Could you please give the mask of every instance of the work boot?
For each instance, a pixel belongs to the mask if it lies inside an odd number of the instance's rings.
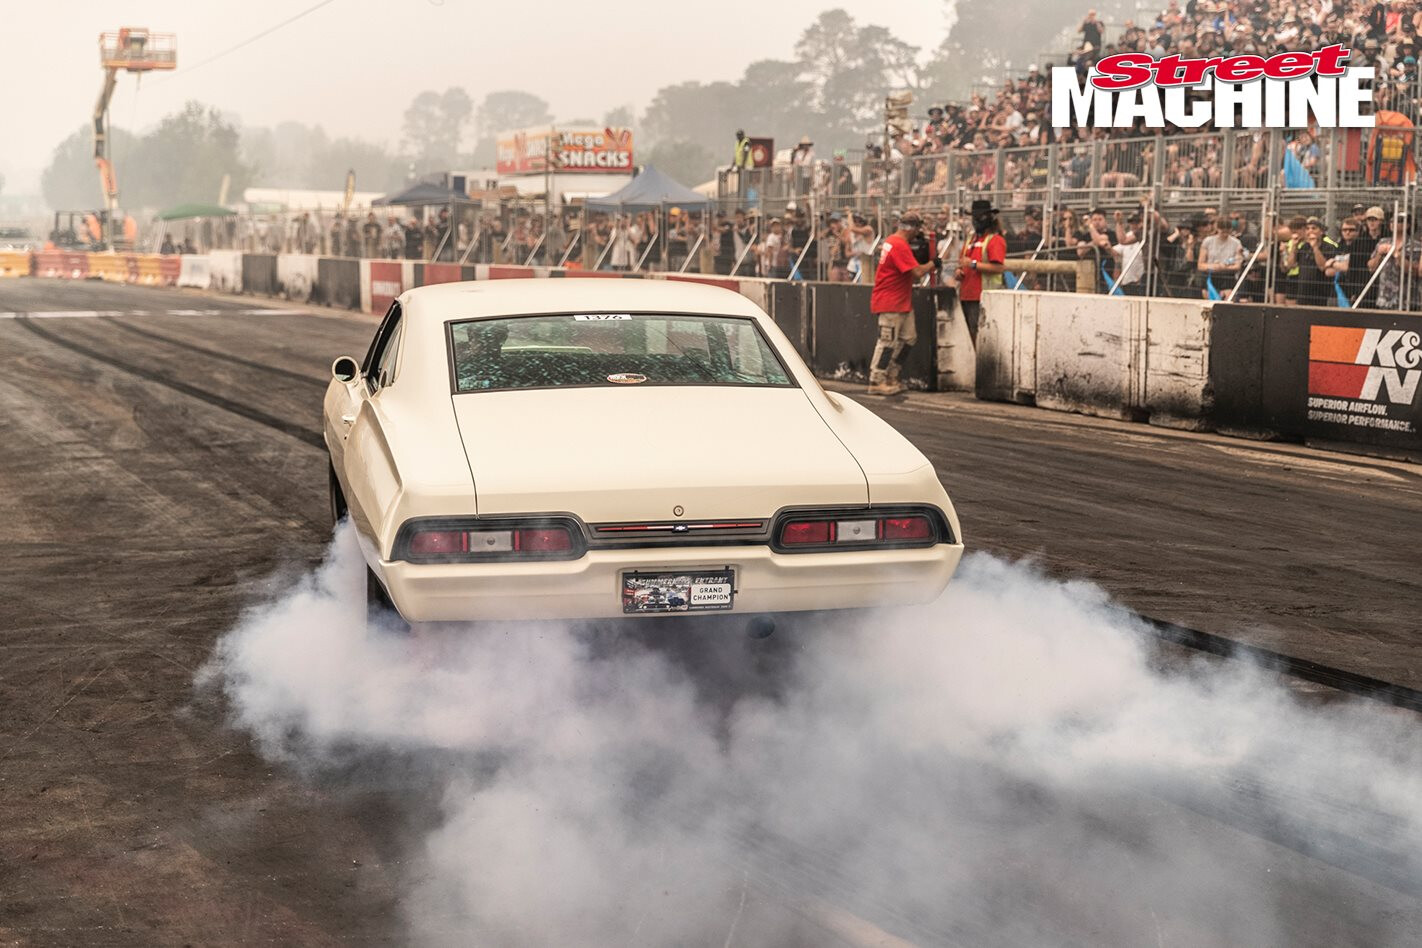
[[[880,394],[886,395],[895,395],[904,391],[904,387],[900,380],[900,376],[901,366],[897,363],[893,363],[887,368],[886,375]]]
[[[878,396],[891,395],[902,389],[896,388],[890,384],[887,374],[882,370],[876,369],[870,371],[869,382],[866,394]]]

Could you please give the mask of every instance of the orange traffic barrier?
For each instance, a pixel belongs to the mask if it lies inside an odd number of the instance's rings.
[[[110,282],[129,282],[129,276],[128,255],[112,253],[88,253],[87,276],[91,278],[98,278]]]
[[[0,253],[0,277],[29,276],[32,270],[32,254],[27,251],[5,251]]]
[[[130,256],[131,261],[130,282],[151,286],[172,286],[176,284],[181,270],[181,258],[175,255],[139,254]]]
[[[33,253],[33,275],[54,278],[77,279],[85,278],[88,273],[88,259],[90,255],[85,253],[50,250],[46,250]]]

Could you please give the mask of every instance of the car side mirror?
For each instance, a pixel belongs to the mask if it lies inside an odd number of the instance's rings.
[[[354,381],[359,375],[359,367],[355,360],[350,357],[339,357],[332,363],[332,374],[336,380],[347,383]]]

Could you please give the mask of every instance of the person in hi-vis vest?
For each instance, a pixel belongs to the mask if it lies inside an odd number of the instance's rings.
[[[975,345],[979,325],[981,294],[986,289],[1001,289],[1004,284],[1003,275],[1005,268],[1006,240],[1002,233],[997,209],[993,208],[989,200],[977,199],[972,202],[971,211],[974,233],[972,240],[966,242],[960,255],[956,277],[960,304],[972,339]]]

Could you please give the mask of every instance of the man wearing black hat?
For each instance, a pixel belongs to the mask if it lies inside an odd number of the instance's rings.
[[[979,325],[981,296],[984,289],[1002,288],[1007,248],[996,209],[989,200],[975,199],[970,207],[975,237],[964,245],[957,272],[958,295],[971,337],[975,345]]]
[[[925,128],[925,134],[941,146],[948,137],[949,131],[948,124],[942,108],[938,106],[934,106],[928,109],[929,120]]]
[[[877,318],[878,340],[871,356],[868,395],[893,395],[903,391],[899,376],[908,351],[917,340],[912,309],[912,288],[914,283],[938,264],[937,259],[919,264],[910,243],[922,227],[922,220],[917,212],[909,211],[900,216],[897,231],[884,240],[875,273],[870,312]]]

